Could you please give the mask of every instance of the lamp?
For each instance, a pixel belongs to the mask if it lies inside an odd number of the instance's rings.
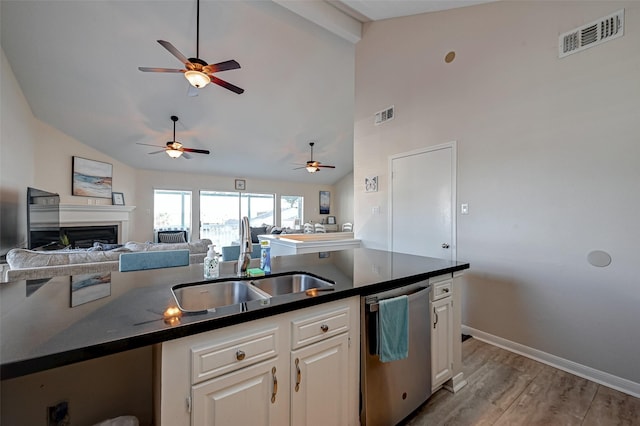
[[[183,153],[182,151],[175,149],[170,148],[172,149],[167,149],[166,152],[171,158],[179,158]]]
[[[306,170],[310,173],[314,173],[318,171],[319,169],[319,168],[313,165],[308,165],[307,167],[306,165]]]
[[[202,88],[209,84],[211,80],[209,76],[205,73],[200,71],[193,70],[185,71],[185,77],[193,87]]]

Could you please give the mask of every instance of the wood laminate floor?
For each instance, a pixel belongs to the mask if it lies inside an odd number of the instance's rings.
[[[640,399],[620,392],[472,338],[463,342],[463,371],[468,384],[455,394],[443,389],[439,390],[418,410],[403,423],[408,426],[471,425],[518,425],[551,426],[580,425],[585,426],[640,425]]]

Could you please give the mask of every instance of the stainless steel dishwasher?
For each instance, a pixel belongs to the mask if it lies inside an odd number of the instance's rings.
[[[362,326],[361,343],[361,385],[362,401],[360,417],[362,425],[373,426],[394,426],[409,415],[431,396],[431,354],[429,308],[429,296],[430,288],[427,280],[421,282],[361,298],[361,321]],[[409,306],[409,328],[408,357],[402,360],[381,363],[376,353],[378,301],[407,294]]]

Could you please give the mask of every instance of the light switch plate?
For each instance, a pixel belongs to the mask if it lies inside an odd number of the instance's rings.
[[[462,205],[461,203],[461,214],[464,215],[468,215],[469,213],[469,207],[467,203],[463,203]]]

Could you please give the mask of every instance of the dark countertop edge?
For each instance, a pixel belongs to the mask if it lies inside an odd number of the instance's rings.
[[[26,375],[118,353],[188,336],[247,322],[354,296],[364,296],[425,280],[437,276],[469,269],[470,263],[464,263],[458,265],[360,287],[353,288],[325,294],[317,297],[295,300],[285,304],[276,305],[260,309],[189,324],[160,331],[115,340],[95,345],[84,347],[26,360],[8,363],[0,365],[0,380],[8,380]]]

